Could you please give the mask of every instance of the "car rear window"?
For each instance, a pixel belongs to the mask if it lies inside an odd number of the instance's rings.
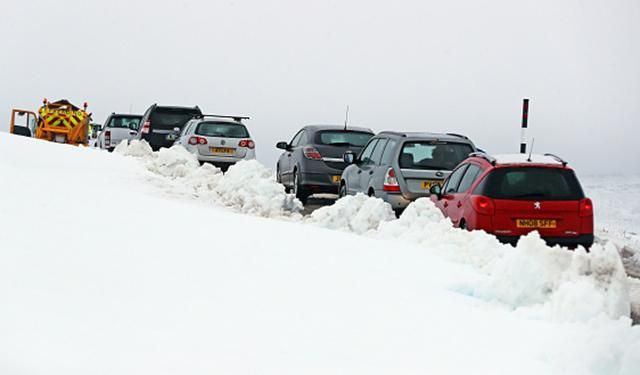
[[[180,108],[165,108],[158,107],[150,115],[151,125],[153,128],[169,130],[177,127],[181,129],[187,122],[195,116],[202,114],[198,109]]]
[[[198,125],[195,131],[197,135],[217,137],[234,138],[248,138],[249,134],[245,126],[241,124],[230,123],[226,122],[203,122]]]
[[[489,173],[476,189],[476,193],[496,199],[523,200],[578,200],[584,198],[584,193],[573,171],[567,169],[543,167],[514,167],[512,168],[500,168]]]
[[[427,169],[452,170],[461,162],[466,159],[473,150],[470,144],[439,141],[409,141],[404,144],[400,156],[399,163],[401,168],[412,169]]]
[[[347,146],[364,147],[373,135],[373,133],[353,131],[321,131],[317,133],[316,142],[318,144],[324,145]]]
[[[107,126],[111,128],[127,128],[129,129],[138,130],[141,118],[140,116],[113,116],[110,120]]]

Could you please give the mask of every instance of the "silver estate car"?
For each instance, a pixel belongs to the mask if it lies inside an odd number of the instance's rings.
[[[475,145],[467,137],[452,133],[443,134],[437,133],[381,132],[370,140],[358,156],[352,152],[346,152],[343,157],[348,166],[342,173],[339,192],[340,196],[352,195],[360,193],[381,198],[390,204],[398,214],[413,200],[430,195],[430,188],[435,185],[441,185],[454,168],[471,153],[476,151]]]
[[[191,152],[195,154],[201,163],[208,162],[226,171],[232,164],[245,159],[255,159],[255,144],[242,121],[249,117],[212,115],[202,115],[188,121],[182,130],[176,143],[181,145]]]

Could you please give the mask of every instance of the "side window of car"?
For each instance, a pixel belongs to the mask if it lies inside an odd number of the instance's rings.
[[[373,162],[371,158],[375,148],[378,143],[379,139],[372,139],[367,145],[361,154],[359,158],[359,161],[364,164],[368,164]]]
[[[481,173],[482,169],[475,164],[470,164],[466,171],[463,177],[457,190],[459,192],[466,192],[476,180]]]
[[[305,131],[304,130],[300,130],[294,137],[290,143],[291,146],[294,147],[298,146],[301,139]]]
[[[444,194],[456,193],[461,180],[469,164],[464,164],[457,168],[449,177],[443,188]]]
[[[380,165],[389,165],[392,163],[393,155],[394,155],[397,142],[395,140],[389,139],[383,153]]]
[[[381,159],[386,146],[388,141],[387,139],[380,139],[371,156],[372,162],[378,165],[381,163]]]

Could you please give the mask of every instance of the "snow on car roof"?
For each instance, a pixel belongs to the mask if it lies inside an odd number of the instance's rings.
[[[497,155],[492,155],[496,160],[496,164],[511,164],[524,163],[547,164],[562,165],[563,163],[559,158],[552,156],[548,155],[532,154],[529,158],[529,154],[499,154]]]

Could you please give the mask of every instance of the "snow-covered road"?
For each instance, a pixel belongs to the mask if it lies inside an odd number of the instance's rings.
[[[0,134],[0,359],[0,374],[298,374],[302,373],[387,374],[439,373],[454,374],[640,374],[640,329],[629,320],[630,284],[614,244],[595,246],[591,253],[548,248],[536,235],[528,236],[516,249],[499,244],[492,236],[455,230],[426,199],[415,203],[398,221],[380,200],[352,196],[303,218],[300,204],[273,181],[271,172],[255,162],[242,163],[223,176],[211,166],[199,167],[189,155],[175,149],[152,154],[139,145],[111,154]]]

